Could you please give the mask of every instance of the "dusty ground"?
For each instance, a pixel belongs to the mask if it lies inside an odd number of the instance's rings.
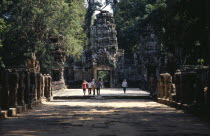
[[[101,96],[149,96],[149,92],[142,90],[141,90],[138,88],[127,88],[127,89],[126,93],[124,93],[122,88],[102,88],[101,91]],[[81,89],[64,89],[66,90],[54,92],[53,96],[83,96],[84,94],[83,95],[83,90]],[[89,96],[88,93],[87,89],[86,92],[86,96]],[[93,91],[92,94],[93,96]]]
[[[158,103],[147,100],[109,99],[105,100],[87,99],[80,100],[77,99],[73,100],[55,100],[51,102],[47,102],[41,107],[36,108],[31,111],[18,115],[18,117],[14,117],[6,120],[0,121],[0,136],[205,136],[210,135],[210,126],[200,121],[198,118],[188,114],[184,114],[182,111],[174,109]]]

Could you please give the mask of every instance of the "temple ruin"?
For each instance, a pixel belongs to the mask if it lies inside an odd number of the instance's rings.
[[[87,49],[83,51],[82,62],[80,63],[75,63],[72,66],[72,62],[69,63],[67,68],[65,74],[67,77],[72,76],[68,74],[73,74],[74,79],[70,79],[72,80],[77,81],[87,80],[89,81],[93,79],[98,79],[104,82],[105,87],[114,87],[118,86],[119,80],[119,75],[123,72],[122,70],[124,58],[124,50],[120,49],[118,49],[117,36],[116,26],[114,22],[113,15],[107,11],[100,11],[102,12],[97,15],[96,16],[96,20],[95,18],[94,23],[91,29],[90,47]],[[67,82],[67,84],[72,81]],[[71,60],[67,61],[67,63]]]
[[[57,36],[52,36],[50,39],[52,43],[54,46],[54,51],[53,49],[52,54],[54,58],[54,60],[52,64],[51,74],[52,76],[52,82],[53,80],[52,84],[53,90],[59,90],[64,89],[66,88],[64,78],[64,63],[66,58],[65,55],[66,57],[65,53],[66,54],[63,47],[62,48],[61,41],[63,40],[63,36],[61,35]]]
[[[146,84],[150,84],[150,81],[155,82],[159,79],[160,67],[160,59],[159,55],[160,49],[160,45],[158,44],[158,40],[152,27],[148,25],[142,33],[140,37],[140,41],[139,45],[134,54],[129,56],[125,56],[123,49],[118,49],[117,34],[116,27],[114,19],[112,14],[107,11],[102,11],[97,15],[91,28],[90,39],[90,46],[83,51],[82,56],[82,62],[74,62],[74,58],[70,57],[67,58],[65,70],[65,76],[66,84],[71,87],[75,88],[80,87],[81,81],[85,80],[89,81],[93,79],[101,79],[104,83],[105,87],[121,87],[121,84],[124,79],[127,79],[130,87],[137,87],[143,89],[148,89]]]

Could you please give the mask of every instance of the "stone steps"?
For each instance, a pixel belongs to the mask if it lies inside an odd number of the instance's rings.
[[[13,117],[17,116],[17,114],[24,112],[35,107],[41,106],[42,102],[41,104],[41,101],[37,101],[39,102],[35,102],[34,104],[26,104],[23,106],[19,106],[11,108],[10,108],[7,110],[0,110],[0,120],[3,120],[8,118],[9,117]]]

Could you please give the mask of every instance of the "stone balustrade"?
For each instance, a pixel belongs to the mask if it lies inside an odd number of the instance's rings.
[[[175,74],[174,75],[174,84],[172,81],[172,77],[169,73],[164,73],[160,74],[160,78],[158,84],[158,93],[157,97],[159,102],[162,103],[169,105],[184,105],[188,107],[190,106],[197,105],[206,105],[208,100],[207,101],[206,92],[205,91],[207,87],[208,73],[205,69],[196,69],[193,71],[191,70],[187,71],[183,71],[177,70]]]
[[[174,84],[172,82],[172,78],[170,74],[168,73],[164,73],[160,74],[160,79],[158,85],[158,93],[157,97],[160,98],[169,100],[173,100],[174,98],[174,92],[175,94],[174,90],[175,92],[174,88]]]
[[[0,70],[0,110],[7,110],[9,111],[15,108],[22,107],[21,111],[22,110],[27,108],[25,107],[32,108],[39,105],[40,105],[43,100],[51,100],[52,98],[52,79],[50,75],[43,75],[39,73],[31,72],[27,69],[8,69],[4,70]]]

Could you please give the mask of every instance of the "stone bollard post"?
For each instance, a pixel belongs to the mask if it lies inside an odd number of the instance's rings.
[[[194,98],[194,91],[195,93],[194,89],[195,91],[194,85],[196,81],[196,72],[182,72],[181,75],[181,97],[182,103],[189,104],[191,104],[193,102]]]
[[[45,76],[43,75],[41,75],[41,83],[40,81],[41,85],[41,90],[40,95],[41,93],[41,99],[45,99],[44,90],[45,92]]]
[[[165,99],[169,99],[171,90],[172,88],[171,89],[172,83],[172,78],[170,74],[168,73],[166,73],[165,76],[165,96],[164,94]]]
[[[11,70],[10,72],[9,70],[8,77],[9,93],[9,107],[17,107],[17,93],[18,87],[19,77],[18,73],[14,70]]]
[[[37,95],[36,84],[36,74],[34,73],[30,73],[30,94],[29,92],[30,102],[28,103],[33,104],[34,104],[37,99]]]
[[[48,79],[46,73],[44,76],[44,82],[45,80],[44,87],[44,95],[47,99],[49,97],[49,93],[48,88],[49,84],[48,86]]]
[[[38,73],[37,76],[37,100],[40,101],[41,99],[41,82],[42,74]]]
[[[1,73],[0,76],[0,80],[1,86],[0,90],[1,88],[0,93],[0,105],[1,109],[8,109],[9,107],[9,100],[8,102],[9,98],[9,90],[8,86],[9,88],[8,83],[8,70],[1,70],[0,73]]]
[[[25,85],[24,83],[25,75],[23,71],[20,71],[18,72],[19,76],[18,91],[18,98],[17,102],[18,100],[18,105],[23,106],[25,105],[24,95]]]
[[[0,69],[0,109],[1,111],[2,100],[1,96],[2,98],[2,86],[3,80],[2,76],[3,72],[1,71],[4,71]]]
[[[9,92],[8,77],[8,72],[10,71],[6,70],[2,70],[4,71],[1,71],[1,78],[0,76],[2,83],[1,81],[2,88],[0,96],[1,105],[1,109],[8,109],[9,107]]]
[[[30,104],[30,72],[26,70],[24,73],[25,73],[24,84],[25,84],[24,95],[25,95],[24,99],[26,104]]]
[[[160,74],[159,86],[158,91],[158,98],[163,98],[164,96],[164,91],[165,89],[164,82],[165,78],[164,80],[164,74]]]
[[[48,86],[50,96],[49,99],[50,100],[52,100],[52,78],[49,74],[48,77],[49,82],[48,80],[49,83],[49,88]]]
[[[175,81],[176,95],[176,102],[180,102],[181,100],[181,89],[182,91],[181,87],[180,82],[181,84],[181,71],[179,70],[177,70],[174,76],[175,80],[173,81]]]

